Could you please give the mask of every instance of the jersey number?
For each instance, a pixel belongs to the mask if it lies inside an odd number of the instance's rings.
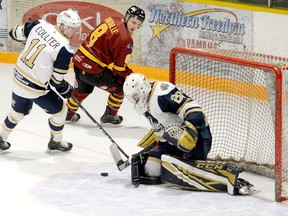
[[[33,40],[32,40],[30,45],[27,50],[23,55],[21,58],[22,62],[28,66],[29,68],[33,68],[35,59],[36,59],[39,54],[46,46],[45,44],[41,44],[36,47],[36,45],[38,44],[40,40],[39,39],[35,39]],[[34,48],[35,46],[36,48],[36,51]]]
[[[94,43],[95,43],[98,38],[106,32],[108,28],[106,24],[104,23],[102,24],[96,29],[91,33],[89,44],[91,48],[92,47]]]
[[[174,93],[176,94],[171,95],[171,99],[177,103],[180,104],[184,98],[185,97],[181,91],[177,91],[177,92]]]

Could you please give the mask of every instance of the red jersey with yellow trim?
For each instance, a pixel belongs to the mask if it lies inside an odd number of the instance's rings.
[[[127,65],[128,61],[130,60],[133,47],[133,40],[130,34],[124,24],[123,20],[116,18],[108,17],[90,33],[76,52],[72,60],[75,66],[80,69],[88,73],[96,74],[102,72],[107,66],[120,76],[125,77],[133,72]]]

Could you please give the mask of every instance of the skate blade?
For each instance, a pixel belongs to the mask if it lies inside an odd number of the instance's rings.
[[[102,127],[109,128],[118,128],[123,126],[120,124],[106,123],[99,122],[101,123],[99,123]]]
[[[47,154],[61,154],[68,153],[72,150],[66,151],[56,150],[52,150],[48,148],[47,148],[45,152]]]

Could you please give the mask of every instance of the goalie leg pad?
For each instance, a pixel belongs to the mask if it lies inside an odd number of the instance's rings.
[[[131,180],[133,185],[145,184],[152,185],[156,184],[160,184],[162,183],[160,179],[160,177],[155,177],[147,176],[144,171],[144,166],[146,162],[148,157],[148,153],[146,154],[138,154],[132,155],[131,162]]]
[[[134,154],[136,155],[132,155],[131,162],[131,180],[133,185],[139,185],[140,183],[140,177],[143,176],[144,176],[144,164],[146,163],[148,156],[148,154]]]
[[[231,189],[233,195],[233,189],[239,174],[239,169],[235,166],[228,163],[211,162],[205,161],[181,159],[172,157],[168,155],[162,155],[161,160],[162,160],[161,173],[161,180],[164,182],[170,183],[178,186],[182,188],[200,191],[227,192]]]
[[[234,187],[233,195],[243,195],[252,194],[256,192],[254,185],[247,181],[247,180],[240,178],[238,178]]]
[[[237,180],[240,172],[242,172],[239,168],[239,167],[234,164],[230,163],[226,163],[226,172],[222,172],[221,174],[227,177],[228,182],[227,183],[227,192],[232,195],[236,194],[235,193],[235,188],[237,184]]]
[[[151,157],[149,156],[147,161],[144,167],[144,171],[147,176],[156,177],[160,177],[161,173],[161,160],[157,158],[153,157]]]

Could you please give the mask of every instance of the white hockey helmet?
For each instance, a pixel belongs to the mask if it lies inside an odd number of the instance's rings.
[[[137,73],[133,73],[128,76],[127,76],[123,86],[124,95],[128,98],[128,100],[134,104],[134,108],[139,114],[143,114],[144,112],[148,110],[148,98],[151,91],[151,86],[144,75],[142,74]]]
[[[64,31],[67,31],[69,27],[72,28],[79,29],[81,26],[81,20],[78,14],[74,11],[70,9],[63,11],[57,16],[57,25],[60,29],[60,27],[63,23],[64,27]]]

